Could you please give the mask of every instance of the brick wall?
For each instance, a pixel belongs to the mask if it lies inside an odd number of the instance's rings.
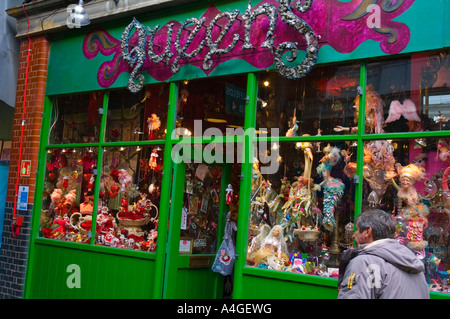
[[[23,105],[27,64],[28,44],[28,38],[21,40],[16,101],[13,126],[13,132],[10,163],[6,204],[0,262],[0,299],[22,298],[25,281],[25,275],[29,240],[31,217],[35,192],[36,172],[38,160],[41,123],[42,123],[49,50],[49,42],[47,37],[33,37],[31,41],[31,47],[28,70],[28,75],[25,110],[25,120],[21,160],[31,160],[31,177],[19,177],[19,186],[29,186],[28,210],[16,210],[16,216],[23,216],[23,225],[20,229],[18,238],[13,237],[11,227],[17,176],[17,172],[19,165],[19,153]]]

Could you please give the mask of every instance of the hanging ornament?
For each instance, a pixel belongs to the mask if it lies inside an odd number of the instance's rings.
[[[233,189],[231,184],[228,184],[228,186],[226,190],[226,201],[227,205],[230,205],[232,203],[233,197]]]
[[[157,166],[157,159],[159,156],[156,149],[153,149],[153,150],[150,157],[149,163],[149,167],[153,170],[155,170]]]
[[[160,129],[161,123],[160,118],[155,114],[154,113],[147,119],[148,127],[148,139],[151,140],[156,138],[156,131]]]

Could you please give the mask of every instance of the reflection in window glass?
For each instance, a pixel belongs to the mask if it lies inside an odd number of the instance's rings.
[[[101,116],[99,112],[103,105],[103,92],[95,92],[88,94],[84,94],[59,97],[54,100],[53,106],[52,119],[50,124],[49,139],[49,143],[54,144],[83,143],[98,142],[100,129]]]
[[[68,148],[64,149],[55,149],[47,151],[45,179],[42,207],[40,223],[40,232],[41,236],[48,238],[75,242],[86,243],[90,240],[93,206],[94,186],[95,180],[94,169],[96,168],[97,156],[97,149],[93,148]]]
[[[105,246],[152,252],[156,251],[157,234],[160,198],[160,189],[162,180],[163,148],[157,145],[142,147],[138,146],[110,147],[104,149],[101,179],[96,232],[96,244]]]
[[[278,171],[274,174],[261,174],[263,166],[258,163],[254,164],[249,228],[247,266],[329,277],[336,277],[339,258],[341,250],[352,246],[354,203],[354,188],[353,177],[356,171],[354,160],[356,156],[356,148],[353,143],[345,142],[331,144],[302,142],[294,143],[283,142],[279,144],[272,143],[271,151],[280,151]]]
[[[411,249],[426,265],[425,275],[431,289],[443,292],[447,273],[450,268],[450,195],[448,182],[450,154],[448,150],[450,138],[421,138],[408,140],[378,140],[366,142],[364,148],[364,160],[363,175],[364,181],[363,208],[376,207],[392,213],[398,224],[397,240]]]
[[[109,142],[122,141],[131,141],[154,140],[165,139],[168,106],[169,86],[166,82],[162,84],[148,86],[139,93],[132,93],[126,89],[111,91],[109,95],[107,123],[105,134],[105,141]]]
[[[299,80],[290,80],[281,76],[276,72],[268,72],[260,73],[258,77],[258,95],[256,124],[258,129],[267,128],[278,128],[281,136],[300,136],[304,134],[314,135],[323,134],[336,134],[333,128],[339,131],[351,131],[351,128],[357,126],[357,117],[355,117],[355,100],[358,96],[357,89],[359,82],[359,65],[350,65],[346,66],[337,66],[319,67],[312,70],[310,74]]]
[[[177,118],[177,127],[184,129],[178,135],[193,135],[200,136],[207,128],[218,128],[225,136],[227,128],[232,128],[243,127],[244,123],[245,108],[246,102],[247,76],[240,75],[238,76],[232,76],[185,81],[180,84],[178,109]],[[196,122],[197,128],[193,129]]]
[[[442,130],[450,128],[448,121],[449,116],[450,96],[449,86],[450,80],[450,55],[447,51],[439,53],[430,53],[415,55],[409,57],[391,61],[372,62],[367,65],[368,89],[368,100],[366,104],[366,126],[370,126],[367,133],[433,131]],[[370,129],[376,126],[376,130]]]

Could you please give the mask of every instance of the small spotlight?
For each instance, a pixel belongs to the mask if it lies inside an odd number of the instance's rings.
[[[84,4],[83,0],[79,0],[79,1],[78,5],[73,6],[71,11],[70,12],[69,19],[73,26],[80,27],[85,26],[90,24],[90,20],[89,17],[84,8]],[[71,6],[69,6],[68,10],[70,10]]]

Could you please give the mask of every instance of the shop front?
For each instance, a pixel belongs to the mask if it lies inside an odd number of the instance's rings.
[[[264,1],[204,1],[141,13],[50,36],[50,54],[39,153],[39,163],[34,202],[25,291],[25,298],[260,298],[336,299],[340,254],[353,245],[354,219],[364,210],[374,206],[392,214],[398,225],[397,239],[410,248],[426,264],[426,275],[432,298],[448,298],[450,290],[447,280],[450,268],[450,194],[448,189],[450,128],[450,38],[447,30],[449,5],[442,0],[430,5],[426,0],[382,1]],[[430,23],[425,27],[416,23],[418,17]]]

